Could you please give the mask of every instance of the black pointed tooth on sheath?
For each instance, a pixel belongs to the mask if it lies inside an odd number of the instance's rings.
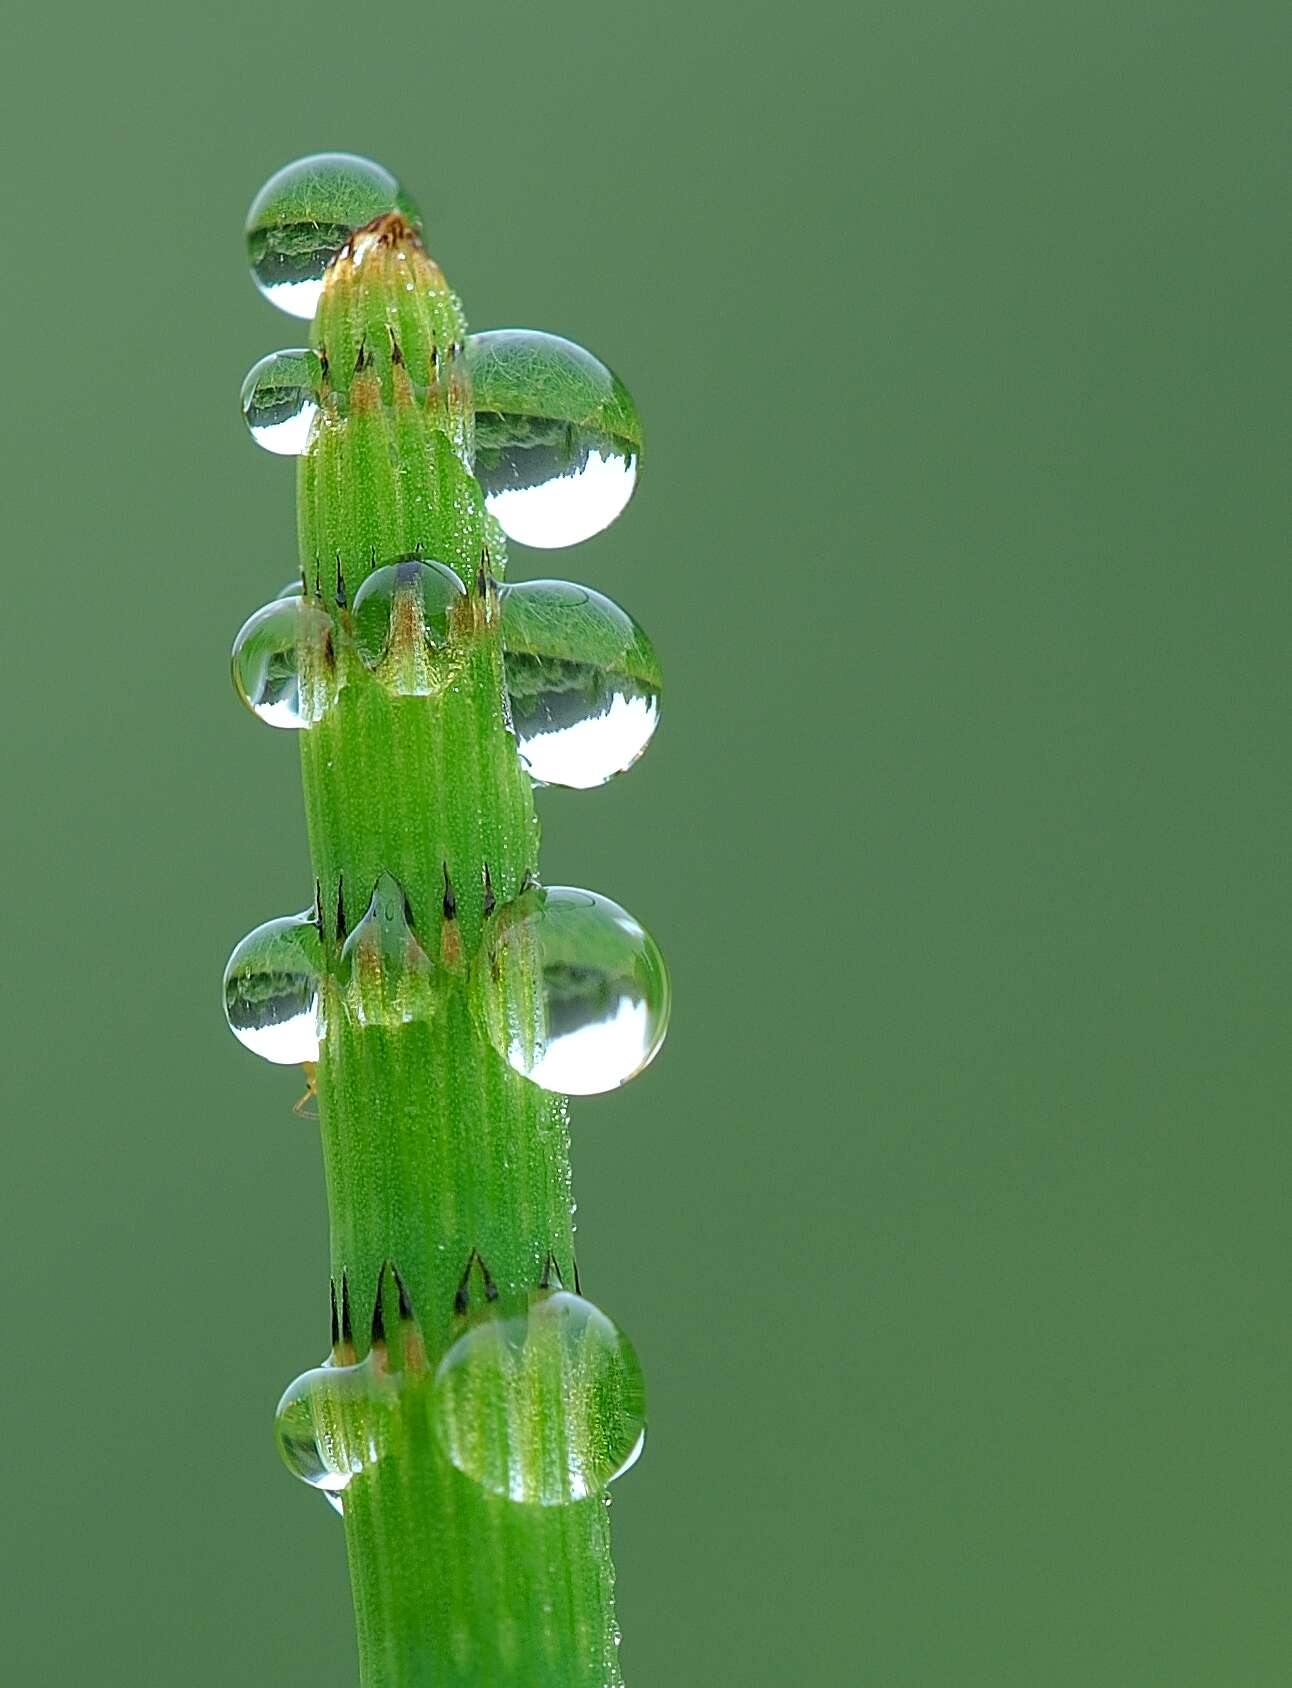
[[[411,1322],[415,1319],[410,1297],[402,1276],[392,1261],[390,1265],[392,1274],[398,1291],[399,1305],[399,1316],[402,1322]]]
[[[378,1276],[371,1327],[371,1345],[385,1344],[386,1340],[383,1303],[384,1299],[386,1276],[389,1265],[388,1261],[383,1263]]]
[[[341,1307],[341,1337],[344,1344],[353,1348],[353,1333],[350,1292],[347,1273],[343,1271],[342,1278]]]
[[[491,1302],[497,1299],[499,1292],[496,1284],[477,1248],[473,1247],[468,1257],[454,1300],[455,1313],[464,1314],[470,1309],[470,1281],[473,1270],[479,1268],[486,1300]]]

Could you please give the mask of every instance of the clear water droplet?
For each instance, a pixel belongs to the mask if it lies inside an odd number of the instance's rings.
[[[371,1357],[350,1367],[326,1363],[299,1376],[285,1391],[275,1412],[275,1430],[280,1452],[290,1472],[322,1492],[337,1511],[342,1512],[342,1496],[353,1479],[376,1462],[385,1452],[396,1408],[397,1386],[389,1374],[378,1371]]]
[[[594,1496],[637,1460],[645,1436],[645,1393],[641,1366],[629,1341],[610,1319],[584,1298],[564,1290],[536,1297],[524,1311],[487,1315],[454,1342],[437,1368],[431,1399],[431,1420],[442,1449],[454,1466],[490,1493],[516,1502],[547,1506],[568,1504]]]
[[[356,643],[363,661],[389,690],[399,695],[432,695],[445,689],[460,667],[460,654],[451,648],[451,622],[454,609],[465,601],[465,588],[459,576],[445,564],[408,559],[379,568],[365,579],[355,596],[353,609]]]
[[[275,1064],[294,1065],[318,1060],[320,1035],[320,983],[322,959],[320,936],[310,910],[301,914],[273,919],[252,930],[234,949],[225,968],[223,987],[226,1018],[232,1033],[250,1050]]]
[[[473,992],[488,1039],[514,1070],[551,1092],[585,1095],[613,1090],[644,1070],[663,1042],[670,1010],[670,985],[663,957],[650,935],[618,904],[594,893],[571,887],[534,887],[498,911],[490,921],[473,974]]]
[[[243,382],[241,394],[241,411],[254,440],[268,451],[281,455],[300,455],[305,452],[318,407],[320,372],[318,356],[308,349],[298,348],[274,351],[254,364]]]
[[[521,755],[535,781],[579,790],[597,787],[632,765],[648,744],[659,720],[660,674],[654,650],[640,627],[612,600],[583,586],[557,580],[537,580],[500,588],[505,671],[512,717]]]
[[[256,196],[247,214],[246,235],[253,279],[264,296],[289,314],[307,319],[313,318],[322,290],[324,271],[356,231],[386,213],[398,210],[416,229],[421,227],[420,213],[388,170],[370,160],[343,152],[306,156],[287,165],[272,176]]]
[[[535,548],[551,548],[572,545],[604,529],[622,512],[635,487],[642,435],[636,408],[624,385],[594,355],[566,339],[532,330],[502,329],[470,336],[465,346],[475,408],[476,441],[474,467],[488,507],[510,538]]]
[[[299,595],[278,598],[253,614],[238,632],[232,651],[232,673],[237,694],[257,718],[282,729],[303,729],[315,724],[336,701],[339,685],[330,617],[322,607]]]
[[[341,973],[347,1006],[360,1025],[393,1027],[432,1017],[436,1004],[434,963],[418,941],[409,923],[403,889],[388,872],[379,878],[366,914],[347,938],[341,954]]]

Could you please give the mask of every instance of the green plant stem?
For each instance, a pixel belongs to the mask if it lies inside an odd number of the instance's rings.
[[[459,305],[409,229],[393,216],[365,233],[331,266],[312,336],[326,369],[322,410],[299,474],[299,526],[305,587],[335,615],[338,662],[346,665],[350,604],[373,567],[412,554],[450,564],[469,588],[453,623],[454,680],[436,697],[397,697],[353,662],[335,708],[301,738],[304,791],[323,933],[325,1025],[317,1082],[331,1228],[332,1284],[345,1289],[361,1354],[383,1264],[393,1260],[408,1288],[431,1369],[462,1326],[455,1300],[474,1250],[503,1296],[522,1296],[539,1286],[550,1253],[568,1284],[574,1275],[566,1106],[514,1073],[485,1042],[470,1008],[466,978],[490,919],[538,867],[532,791],[507,724],[496,591],[481,493],[465,466],[472,415],[461,353],[464,328]],[[550,1509],[493,1498],[454,1469],[424,1426],[346,1490],[345,1521],[364,1685],[598,1688],[619,1683],[607,1512],[599,1497]],[[439,968],[433,1017],[390,1028],[360,1026],[340,1007],[340,949],[384,871],[401,884],[417,939]],[[478,1298],[484,1278],[467,1279]]]

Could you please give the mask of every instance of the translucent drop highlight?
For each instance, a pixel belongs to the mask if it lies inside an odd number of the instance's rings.
[[[562,581],[540,579],[500,588],[505,669],[513,724],[522,758],[533,778],[541,783],[577,789],[595,788],[631,766],[642,753],[659,723],[660,673],[652,645],[631,617],[614,602],[589,588]]]
[[[560,1290],[537,1297],[524,1311],[489,1315],[463,1333],[449,1349],[436,1371],[431,1400],[432,1425],[441,1447],[453,1465],[491,1494],[522,1504],[557,1507],[594,1496],[635,1462],[643,1447],[645,1431],[645,1394],[641,1366],[629,1341],[611,1320],[583,1297]]]
[[[667,1029],[671,991],[663,957],[650,935],[619,905],[594,893],[570,887],[534,887],[492,916],[473,975],[473,989],[481,1021],[492,1045],[514,1070],[553,1093],[586,1095],[614,1090],[643,1070],[659,1050]]]
[[[465,347],[475,412],[476,437],[474,467],[489,509],[511,539],[535,548],[554,548],[574,544],[604,529],[620,514],[634,491],[641,446],[641,425],[631,396],[613,373],[590,352],[560,337],[531,330],[503,329],[470,336]]]
[[[277,598],[253,614],[238,632],[232,651],[232,675],[238,695],[256,717],[274,727],[300,730],[315,724],[336,701],[339,685],[330,616],[320,606],[299,595]]]
[[[287,313],[308,320],[314,316],[321,293],[325,269],[358,230],[388,212],[399,211],[416,229],[421,227],[420,214],[389,171],[370,160],[350,154],[332,153],[309,156],[292,162],[274,174],[256,196],[248,212],[246,234],[252,277],[264,296]]]
[[[347,1007],[359,1025],[395,1027],[431,1018],[436,1005],[435,966],[411,929],[403,890],[391,874],[380,876],[367,911],[345,942],[341,957],[342,986]]]
[[[465,586],[453,570],[442,563],[408,559],[382,567],[367,577],[355,595],[353,609],[356,643],[362,660],[390,691],[398,695],[432,695],[444,689],[460,668],[462,653],[452,647],[452,618],[454,610],[465,601]]]
[[[395,1380],[379,1371],[371,1357],[350,1367],[327,1363],[296,1378],[281,1398],[274,1418],[279,1451],[292,1474],[323,1493],[335,1510],[342,1512],[342,1496],[354,1478],[372,1466],[386,1452],[397,1407]]]
[[[246,1048],[275,1064],[294,1065],[318,1060],[321,1025],[320,990],[322,959],[320,936],[310,912],[270,920],[253,930],[234,948],[224,972],[223,989],[226,1019],[231,1031]]]

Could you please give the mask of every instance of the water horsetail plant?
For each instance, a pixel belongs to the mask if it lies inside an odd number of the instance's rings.
[[[561,338],[522,329],[467,336],[461,306],[423,245],[420,214],[384,168],[345,154],[289,164],[254,199],[247,229],[253,278],[267,299],[311,323],[309,345],[262,358],[243,385],[243,413],[257,442],[298,459],[300,579],[248,620],[233,645],[234,685],[260,720],[298,731],[314,888],[306,910],[261,924],[233,950],[224,978],[225,1014],[237,1038],[270,1061],[304,1066],[317,1097],[331,1232],[331,1351],[285,1391],[276,1420],[284,1461],[344,1516],[364,1684],[600,1688],[621,1683],[606,1488],[640,1453],[645,1423],[642,1372],[627,1338],[583,1293],[574,1257],[567,1096],[611,1090],[642,1070],[661,1046],[669,1011],[668,977],[655,942],[623,908],[598,894],[539,881],[533,785],[596,787],[635,761],[656,727],[661,682],[650,642],[624,610],[590,589],[551,579],[504,584],[505,536],[545,549],[570,544],[607,526],[632,494],[642,438],[627,391],[597,358]]]

